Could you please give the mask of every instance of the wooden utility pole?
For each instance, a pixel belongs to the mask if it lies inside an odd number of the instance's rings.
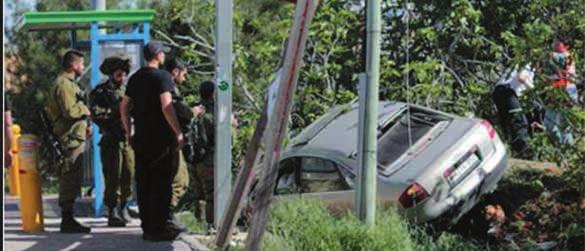
[[[216,87],[215,120],[216,118],[215,139],[216,147],[214,155],[214,213],[215,217],[214,222],[215,226],[220,226],[220,219],[224,213],[231,190],[231,167],[232,163],[231,130],[232,100],[232,24],[233,9],[232,0],[215,0],[216,16],[215,46],[216,60]]]
[[[375,221],[376,193],[377,163],[377,130],[379,83],[380,40],[381,28],[381,17],[380,0],[367,0],[367,16],[366,20],[367,24],[367,37],[366,41],[367,45],[366,66],[366,81],[361,81],[359,108],[360,113],[359,118],[364,120],[358,124],[362,128],[358,130],[360,132],[358,136],[358,158],[360,166],[358,181],[359,186],[356,196],[356,211],[359,218],[368,225],[373,225]]]
[[[280,83],[278,87],[278,98],[268,124],[266,139],[266,144],[264,159],[264,171],[257,188],[257,196],[254,202],[255,211],[248,234],[246,246],[246,250],[261,250],[262,241],[265,229],[269,207],[273,194],[278,171],[278,163],[282,146],[283,139],[288,125],[288,120],[293,100],[293,96],[298,78],[308,34],[308,29],[317,7],[318,0],[297,0],[294,22],[288,40],[287,48],[280,78]]]
[[[218,230],[216,241],[216,244],[219,249],[224,250],[227,248],[234,228],[242,208],[242,203],[249,190],[252,181],[254,177],[254,166],[257,156],[258,151],[261,145],[261,141],[267,124],[267,106],[266,103],[260,118],[257,122],[253,136],[247,149],[243,166],[240,170],[236,180],[234,190],[230,198],[229,203]]]

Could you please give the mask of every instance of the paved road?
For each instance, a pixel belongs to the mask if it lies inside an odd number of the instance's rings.
[[[142,232],[139,226],[139,220],[134,220],[125,228],[113,228],[107,227],[107,218],[83,217],[79,218],[81,222],[92,227],[92,232],[88,234],[59,234],[59,226],[60,220],[57,216],[59,211],[56,202],[56,196],[45,197],[43,201],[45,220],[45,232],[33,234],[24,233],[22,230],[19,209],[19,202],[17,198],[6,196],[4,202],[4,250],[11,251],[37,251],[70,250],[92,251],[105,250],[144,251],[148,250],[159,251],[179,251],[208,250],[201,243],[201,236],[185,235],[178,240],[171,242],[147,242],[142,240]],[[77,209],[77,215],[87,215],[91,210],[91,200],[85,199]]]

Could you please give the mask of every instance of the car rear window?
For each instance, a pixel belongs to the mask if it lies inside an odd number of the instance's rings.
[[[391,164],[404,154],[406,153],[409,148],[422,138],[436,125],[442,121],[450,119],[439,114],[433,114],[430,112],[411,108],[410,113],[406,110],[382,128],[379,133],[377,155],[378,163],[383,166],[388,166]]]

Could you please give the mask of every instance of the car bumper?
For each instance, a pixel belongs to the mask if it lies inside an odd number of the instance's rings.
[[[495,151],[490,158],[485,161],[483,165],[477,168],[455,187],[450,190],[448,195],[440,200],[436,200],[433,195],[422,203],[405,211],[405,215],[412,221],[417,222],[425,222],[436,219],[441,216],[448,217],[450,221],[455,222],[465,213],[475,206],[484,194],[491,192],[496,188],[497,183],[504,175],[508,159],[505,148],[502,144],[497,142]]]

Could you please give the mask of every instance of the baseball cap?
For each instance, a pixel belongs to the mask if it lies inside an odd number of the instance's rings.
[[[152,59],[155,55],[161,52],[165,52],[166,53],[170,51],[171,50],[167,47],[161,42],[156,40],[152,40],[145,45],[143,49],[144,59],[148,60]]]

